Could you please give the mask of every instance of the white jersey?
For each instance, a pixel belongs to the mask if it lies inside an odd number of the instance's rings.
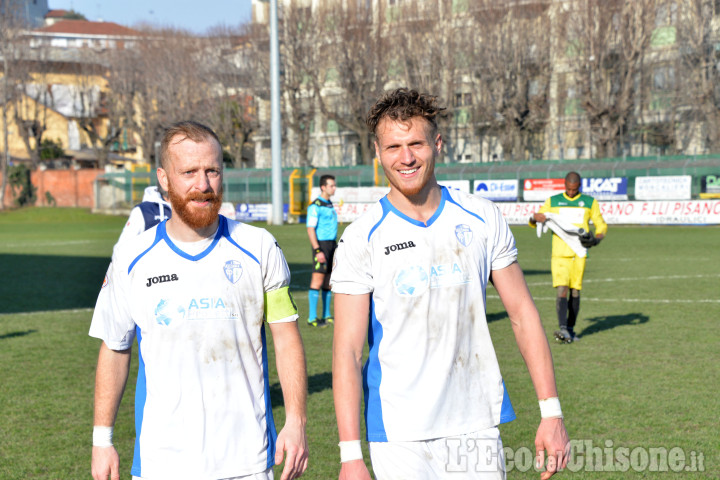
[[[485,292],[491,272],[508,266],[518,258],[514,239],[499,209],[487,200],[442,187],[442,198],[436,213],[425,223],[409,218],[391,205],[386,196],[346,229],[337,249],[331,280],[333,292],[343,294],[371,294],[371,315],[368,335],[369,357],[363,371],[368,441],[416,441],[462,434],[482,430],[515,418],[506,393],[487,326]]]
[[[246,475],[264,471],[273,465],[276,435],[270,403],[264,322],[296,321],[297,313],[288,291],[290,273],[282,252],[272,236],[264,230],[220,217],[219,230],[208,247],[195,255],[187,254],[168,237],[164,222],[119,246],[114,254],[93,315],[90,335],[101,339],[113,350],[129,349],[137,336],[140,359],[136,396],[136,440],[132,474],[138,478],[215,479]]]

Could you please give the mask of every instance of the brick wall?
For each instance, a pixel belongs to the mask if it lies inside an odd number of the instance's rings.
[[[61,207],[74,207],[93,208],[95,200],[93,190],[94,180],[105,171],[98,169],[84,169],[76,170],[70,169],[68,170],[37,170],[32,172],[31,177],[32,184],[37,188],[37,197],[36,206],[48,206],[46,192],[50,193],[55,200],[55,205]],[[9,184],[4,199],[4,206],[13,206],[13,196]]]

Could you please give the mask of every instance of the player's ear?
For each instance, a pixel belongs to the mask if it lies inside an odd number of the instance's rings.
[[[381,163],[380,156],[380,149],[377,141],[374,141],[375,153],[377,159],[379,163]]]
[[[157,177],[159,186],[165,191],[169,191],[168,188],[168,183],[167,172],[161,167],[160,166],[157,170]]]
[[[438,133],[435,140],[434,144],[436,149],[437,154],[439,154],[441,153],[442,145],[443,141],[442,140],[441,134]]]

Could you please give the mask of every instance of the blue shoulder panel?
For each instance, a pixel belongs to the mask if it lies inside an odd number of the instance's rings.
[[[155,239],[152,244],[132,261],[128,269],[128,275],[130,273],[136,263],[156,245],[157,245],[164,235],[165,229],[165,220],[157,227]],[[162,228],[162,233],[160,232]]]
[[[451,203],[455,205],[470,215],[473,216],[478,219],[484,223],[486,223],[484,219],[477,214],[468,210],[455,201],[448,193],[447,196],[447,200]],[[447,190],[445,189],[444,193],[447,193]]]
[[[228,223],[226,220],[223,226],[222,234],[227,240],[230,243],[247,255],[257,263],[260,264],[259,260],[251,253],[247,250],[242,247],[230,236],[229,231]]]

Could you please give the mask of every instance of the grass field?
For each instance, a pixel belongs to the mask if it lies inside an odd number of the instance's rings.
[[[560,477],[586,479],[645,478],[719,478],[720,346],[720,229],[713,227],[637,227],[611,226],[608,238],[590,253],[577,329],[583,338],[573,345],[551,344],[566,423],[577,452],[571,469]],[[89,479],[94,371],[99,342],[87,336],[92,310],[114,244],[126,218],[95,215],[76,209],[32,209],[0,212],[0,479]],[[518,419],[501,427],[504,444],[511,453],[509,479],[539,478],[539,473],[528,469],[539,412],[531,382],[512,337],[511,327],[496,293],[489,290],[487,314],[499,361]],[[331,387],[331,329],[303,328],[309,375],[308,428],[311,463],[304,479],[337,479],[339,460]],[[548,238],[537,239],[532,228],[515,227],[521,263],[549,335],[555,329],[554,294],[550,282]],[[284,251],[293,273],[292,289],[303,317],[307,314],[306,286],[309,281],[308,245],[303,225],[270,228]],[[121,456],[122,478],[128,478],[134,438],[133,413],[134,377],[132,373],[116,423],[115,441]],[[271,372],[275,419],[280,428],[285,415],[276,374]],[[664,451],[676,472],[654,472],[665,467]]]

